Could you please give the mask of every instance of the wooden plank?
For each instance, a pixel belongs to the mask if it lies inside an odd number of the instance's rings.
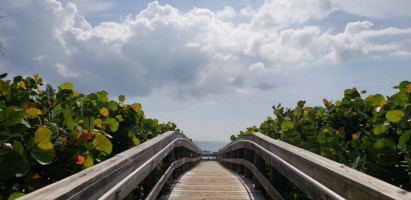
[[[154,187],[147,196],[146,199],[148,200],[152,200],[156,199],[161,190],[174,171],[176,169],[186,163],[193,162],[200,160],[200,158],[198,157],[196,158],[185,158],[181,160],[177,161],[174,161],[162,176],[159,181],[158,181]]]
[[[252,143],[246,141],[251,141],[256,143],[270,152],[274,154],[304,173],[343,197],[347,199],[411,199],[411,193],[402,189],[360,172],[313,153],[278,140],[273,139],[260,133],[254,133],[239,138],[238,140],[231,143],[221,150],[217,155],[221,156],[228,152],[238,149],[244,148],[253,150],[255,152],[268,162],[286,177],[290,179],[296,178],[290,173],[288,173],[284,166],[263,150],[257,147]],[[300,178],[296,181],[302,181]]]
[[[140,145],[116,155],[105,161],[57,182],[35,191],[24,196],[19,199],[28,200],[37,199],[41,200],[52,199],[96,199],[104,194],[112,188],[140,166],[144,164],[147,160],[151,158],[158,152],[176,139],[181,138],[187,138],[181,133],[171,131],[160,135]],[[177,141],[174,146],[183,146],[201,154],[200,149],[190,142]],[[155,166],[151,166],[151,169],[145,170],[150,172]],[[171,152],[172,148],[166,150]]]
[[[172,200],[189,199],[256,199],[265,199],[263,195],[259,191],[254,189],[251,182],[247,179],[241,179],[221,166],[220,164],[215,161],[209,161],[205,162],[200,162],[200,164],[190,171],[183,175],[173,189],[168,199]]]

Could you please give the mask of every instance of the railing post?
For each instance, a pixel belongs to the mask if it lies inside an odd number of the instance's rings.
[[[284,191],[285,181],[286,183],[286,178],[280,173],[272,166],[270,164],[270,175],[269,180],[272,185],[278,190],[276,191]]]
[[[254,152],[254,164],[257,168],[262,174],[265,174],[265,162],[258,154]],[[254,174],[253,179],[253,181],[255,185],[255,188],[258,189],[262,189],[262,186],[256,178]]]
[[[244,148],[244,159],[248,161],[253,162],[253,155],[251,150]],[[252,174],[250,170],[246,167],[244,167],[244,177],[247,178],[252,178]]]

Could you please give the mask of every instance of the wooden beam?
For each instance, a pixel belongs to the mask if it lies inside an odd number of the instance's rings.
[[[122,181],[135,170],[144,165],[147,166],[143,169],[141,169],[141,174],[149,174],[154,167],[156,167],[155,163],[161,161],[160,157],[165,156],[175,147],[182,146],[196,152],[201,152],[201,150],[192,143],[181,133],[171,131],[160,135],[140,145],[118,154],[107,160],[94,166],[73,175],[62,180],[30,193],[20,198],[20,199],[25,200],[40,199],[38,200],[49,199],[96,199],[103,195],[112,188]],[[147,160],[151,158],[171,143],[174,144],[167,148],[165,152],[151,163],[145,164]],[[141,180],[145,179],[144,175]]]
[[[244,148],[249,149],[254,151],[288,179],[310,195],[312,196],[318,196],[322,198],[327,198],[324,193],[315,194],[311,192],[312,184],[307,180],[311,178],[327,188],[323,188],[332,191],[344,198],[349,199],[411,199],[411,193],[402,189],[348,167],[340,164],[321,156],[281,141],[273,139],[260,133],[254,133],[248,135],[242,136],[219,151],[219,155],[238,149]],[[280,162],[281,159],[307,176],[303,179],[300,175],[296,176],[289,167]],[[313,191],[320,191],[318,188]]]

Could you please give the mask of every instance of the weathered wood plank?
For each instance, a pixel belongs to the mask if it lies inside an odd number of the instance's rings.
[[[159,181],[158,181],[154,187],[147,196],[146,199],[148,200],[152,200],[156,199],[161,190],[174,171],[174,170],[178,168],[186,163],[193,162],[200,160],[200,158],[198,157],[196,158],[185,158],[181,160],[177,161],[174,161],[162,176]]]
[[[254,189],[251,182],[247,179],[242,179],[225,169],[218,163],[214,161],[201,162],[201,163],[193,169],[182,176],[178,183],[174,187],[168,199],[172,200],[177,199],[177,200],[184,199],[265,199],[263,195],[259,191]]]
[[[28,194],[19,199],[28,200],[37,199],[41,200],[52,199],[97,199],[108,191],[134,171],[145,163],[149,159],[153,157],[157,153],[176,139],[185,139],[187,138],[181,133],[171,131],[160,135],[140,145],[116,155],[113,157],[101,163],[75,174],[60,181]],[[175,142],[173,147],[168,148],[166,152],[170,152],[174,147],[183,146],[195,152],[201,153],[200,149],[186,139],[187,142],[181,141]],[[145,167],[145,172],[150,172],[155,166],[151,165],[148,169]]]
[[[291,181],[296,178],[287,170],[285,166],[270,155],[272,153],[307,175],[346,199],[411,199],[411,193],[375,178],[345,166],[323,157],[281,141],[273,139],[260,133],[255,133],[240,137],[238,141],[233,142],[228,145],[219,152],[219,156],[223,156],[228,152],[243,148],[249,149],[255,152],[274,167]],[[262,149],[253,144],[253,142],[264,148]],[[303,178],[296,181],[303,181]],[[268,150],[268,154],[264,149]]]

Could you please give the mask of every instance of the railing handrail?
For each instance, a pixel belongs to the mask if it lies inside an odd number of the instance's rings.
[[[286,177],[296,173],[292,172],[290,168],[280,161],[280,159],[312,179],[331,190],[343,198],[352,199],[411,199],[411,193],[385,182],[333,161],[321,156],[292,145],[269,137],[260,133],[252,133],[254,134],[245,135],[227,145],[218,152],[218,158],[223,161],[230,162],[230,159],[220,159],[226,153],[241,149],[248,149],[252,150],[291,181],[294,178],[295,183],[296,177]],[[299,181],[306,181],[311,184],[311,181],[304,178],[299,178]],[[298,186],[306,183],[300,182],[296,184]],[[320,191],[326,192],[323,187]],[[302,176],[297,173],[297,178]],[[312,184],[307,186],[312,189]]]
[[[170,152],[177,147],[183,147],[197,153],[199,155],[201,155],[201,150],[186,138],[184,134],[177,132],[169,131],[135,147],[118,154],[107,160],[94,166],[77,173],[64,179],[52,184],[21,197],[20,199],[40,199],[44,200],[49,199],[96,199],[102,196],[119,182],[141,166],[146,166],[144,169],[144,173],[149,173],[158,165],[154,165],[154,163],[159,162]],[[147,165],[147,161],[156,156],[157,154],[157,161],[155,162],[151,160],[152,165]],[[142,177],[140,183],[146,176]],[[157,152],[163,152],[160,154]]]

